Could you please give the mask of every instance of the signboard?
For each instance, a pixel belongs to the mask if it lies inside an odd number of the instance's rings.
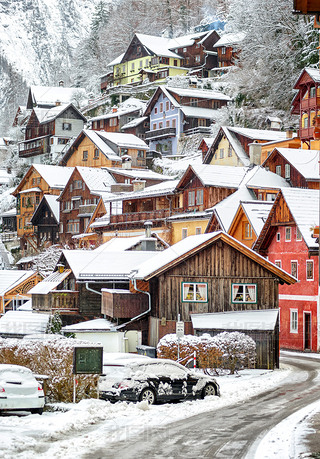
[[[73,374],[102,374],[103,356],[103,347],[75,347],[73,355]]]
[[[177,321],[176,324],[176,335],[178,338],[182,338],[184,335],[184,322],[182,321]]]

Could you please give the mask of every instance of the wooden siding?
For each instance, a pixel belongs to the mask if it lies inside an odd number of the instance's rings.
[[[180,313],[182,321],[190,321],[190,313],[205,313],[252,309],[266,309],[278,307],[278,279],[260,265],[223,242],[218,241],[167,272],[150,281],[151,293],[153,299],[152,310],[152,315],[159,318],[164,317],[168,320],[176,320]],[[181,300],[181,282],[208,282],[208,303],[186,303]],[[257,304],[231,304],[231,284],[238,283],[257,283]]]
[[[264,167],[268,167],[271,172],[276,173],[276,166],[281,166],[281,176],[285,179],[285,165],[288,164],[290,165],[290,180],[291,186],[299,188],[309,188],[308,181],[304,178],[302,174],[295,169],[282,155],[274,151],[265,162]],[[303,161],[303,153],[301,156],[301,161]],[[319,189],[319,184],[317,184],[317,189]]]
[[[102,291],[102,304],[101,313],[106,315],[112,318],[121,319],[130,319],[148,310],[148,299],[147,295],[140,293],[132,293],[129,291],[126,292],[122,291]]]

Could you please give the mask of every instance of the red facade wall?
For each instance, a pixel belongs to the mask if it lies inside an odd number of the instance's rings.
[[[277,235],[276,233],[268,249],[268,259],[272,262],[281,261],[281,268],[290,273],[291,273],[291,261],[297,262],[297,274],[298,282],[292,285],[279,285],[279,292],[280,322],[280,347],[285,348],[299,350],[304,350],[309,349],[313,351],[318,351],[317,334],[317,309],[318,287],[318,257],[308,257],[308,249],[304,241],[297,240],[297,232],[295,226],[291,226],[291,241],[285,241],[286,226],[278,226],[277,231],[280,235],[280,241],[277,241]],[[292,332],[290,322],[291,310],[296,310],[298,315],[297,330]],[[307,280],[306,269],[307,260],[313,260],[313,280]],[[306,339],[306,329],[308,316],[311,318],[311,333],[310,340]]]

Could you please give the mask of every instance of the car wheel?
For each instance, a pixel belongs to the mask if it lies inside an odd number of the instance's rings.
[[[37,414],[42,415],[43,411],[43,408],[36,408],[34,409],[30,409],[31,414]]]
[[[202,398],[209,396],[216,395],[216,389],[214,385],[209,383],[204,388],[202,392]]]
[[[152,405],[154,404],[156,399],[154,391],[150,388],[146,388],[142,390],[142,391],[139,398],[140,401],[148,401],[146,402],[150,405]]]

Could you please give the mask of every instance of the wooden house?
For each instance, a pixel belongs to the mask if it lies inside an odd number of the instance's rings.
[[[132,287],[137,291],[146,291],[150,296],[149,310],[144,311],[149,320],[149,339],[148,344],[155,346],[161,337],[172,331],[179,316],[185,324],[186,333],[192,332],[191,314],[249,310],[278,309],[278,290],[279,284],[292,284],[296,281],[293,277],[224,232],[217,232],[189,237],[179,242],[137,267],[137,271],[132,275]]]
[[[132,120],[125,124],[121,127],[121,132],[132,134],[141,139],[145,140],[146,136],[146,132],[150,130],[150,122],[148,117],[146,116],[142,116]]]
[[[214,44],[213,48],[217,53],[218,68],[223,70],[232,66],[236,65],[240,50],[241,50],[241,43],[245,37],[245,33],[226,33]]]
[[[306,14],[316,14],[320,13],[320,6],[317,0],[293,0],[293,5],[294,11],[295,13]]]
[[[27,100],[26,109],[31,110],[35,107],[42,108],[50,108],[54,107],[58,104],[68,104],[73,103],[77,101],[85,99],[85,91],[83,88],[79,88],[65,87],[62,81],[58,86],[30,86],[28,93]]]
[[[43,195],[43,196],[31,219],[31,224],[35,227],[35,231],[37,238],[37,247],[40,248],[51,245],[60,243],[59,231],[60,209],[60,204],[58,200],[58,196],[54,195]]]
[[[266,157],[262,155],[266,149],[266,156],[273,148],[273,142],[279,142],[280,146],[300,148],[300,141],[293,138],[294,134],[292,131],[284,132],[271,130],[253,129],[238,127],[222,126],[219,130],[204,160],[205,164],[237,166],[248,166],[251,164],[262,164],[262,159]],[[268,145],[265,150],[263,145]]]
[[[130,160],[132,167],[141,168],[145,168],[146,162],[146,153],[149,149],[147,144],[141,139],[131,134],[88,130],[83,130],[74,141],[61,160],[60,165],[68,166],[103,167],[121,167],[124,160]]]
[[[319,69],[305,68],[301,72],[294,86],[297,91],[292,103],[291,113],[299,116],[299,133],[298,135],[305,147],[309,149],[319,149],[319,140],[315,141],[314,137],[315,125],[315,119],[320,111],[320,74]]]
[[[150,100],[144,114],[150,117],[150,131],[146,131],[146,139],[149,143],[150,150],[155,150],[164,154],[176,154],[178,150],[178,142],[181,137],[199,133],[208,135],[211,131],[210,127],[217,115],[217,109],[226,105],[231,99],[222,93],[217,91],[202,90],[191,88],[180,88],[159,86]]]
[[[54,161],[65,149],[69,141],[76,136],[82,131],[86,119],[78,109],[72,104],[58,104],[57,106],[46,108],[35,107],[32,111],[25,129],[25,139],[19,143],[19,157],[25,159],[28,163]]]
[[[263,256],[267,256],[268,260],[289,273],[297,279],[297,283],[291,286],[283,285],[279,287],[280,327],[280,347],[290,349],[319,351],[318,297],[319,257],[319,241],[313,237],[313,228],[319,223],[319,191],[315,190],[295,188],[287,188],[280,191],[274,203],[267,220],[253,248]]]
[[[112,176],[107,170],[103,169],[84,167],[75,167],[64,189],[58,199],[60,203],[60,243],[66,243],[72,246],[76,245],[76,237],[85,232],[86,229],[100,197],[103,194],[111,194],[111,186],[116,183]]]
[[[52,195],[59,196],[73,172],[73,168],[54,166],[39,164],[33,164],[26,173],[12,194],[17,198],[17,234],[20,239],[20,246],[23,251],[37,251],[38,247],[37,243],[38,239],[36,229],[32,224],[31,219],[41,200],[44,195]]]
[[[319,189],[320,176],[319,173],[319,150],[314,150],[292,149],[286,148],[275,148],[267,159],[264,162],[262,166],[284,178],[293,187],[316,189]]]
[[[253,201],[241,201],[230,226],[228,232],[231,236],[238,240],[248,247],[251,248],[259,235],[273,205],[273,202],[267,201],[261,201],[255,200]]]

